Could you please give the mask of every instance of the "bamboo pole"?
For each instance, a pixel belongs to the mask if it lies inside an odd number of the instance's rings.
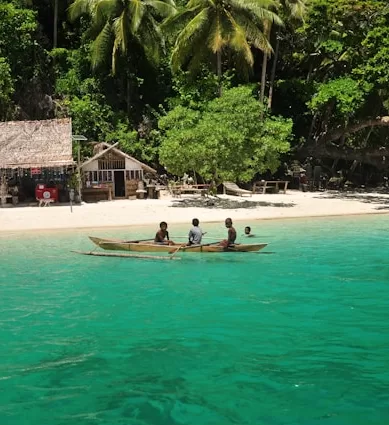
[[[175,257],[169,256],[169,257],[149,255],[130,254],[118,253],[95,252],[93,251],[84,251],[72,250],[71,252],[80,254],[85,255],[98,256],[113,257],[134,258],[142,259],[161,260],[181,260],[181,258],[179,257]]]

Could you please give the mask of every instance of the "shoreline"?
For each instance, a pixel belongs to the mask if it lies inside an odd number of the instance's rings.
[[[157,226],[160,221],[165,220],[172,226],[177,225],[190,224],[193,217],[198,217],[201,224],[208,224],[223,223],[226,217],[230,216],[234,222],[259,222],[267,220],[281,220],[379,215],[389,214],[389,194],[372,193],[352,194],[321,192],[305,192],[291,191],[286,194],[276,194],[254,195],[250,198],[222,195],[218,198],[226,202],[234,200],[234,204],[244,202],[247,207],[231,208],[224,208],[201,206],[172,206],[178,201],[195,199],[190,197],[180,198],[173,198],[169,197],[159,200],[121,200],[91,204],[85,204],[74,206],[72,214],[69,206],[0,208],[0,237],[24,233],[76,231],[85,231],[112,230],[126,228]],[[261,205],[249,205],[250,201]]]
[[[83,227],[70,227],[48,228],[21,229],[19,230],[0,230],[0,238],[7,236],[18,235],[24,233],[28,234],[41,233],[64,233],[70,231],[77,231],[84,232],[89,231],[93,232],[101,230],[119,230],[127,228],[138,228],[145,227],[149,228],[150,225],[158,225],[158,223],[146,223],[123,225],[109,225],[97,227],[91,227],[87,226]],[[384,211],[380,212],[361,212],[342,214],[314,215],[293,216],[287,217],[267,217],[255,219],[250,219],[250,225],[253,221],[254,223],[266,221],[290,221],[295,220],[297,221],[305,219],[323,219],[338,218],[359,217],[364,217],[382,215],[388,215],[389,211]],[[190,220],[170,222],[169,226],[180,225],[185,225],[190,226]],[[202,220],[201,225],[223,223],[224,219],[219,220],[203,221]],[[247,222],[247,219],[234,219],[233,222],[241,224]]]

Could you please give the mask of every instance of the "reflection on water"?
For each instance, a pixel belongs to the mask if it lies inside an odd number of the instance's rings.
[[[274,254],[187,254],[178,262],[153,262],[131,259],[76,256],[70,249],[88,250],[92,248],[85,231],[0,238],[0,342],[0,421],[6,425],[145,424],[231,425],[236,424],[318,424],[343,425],[365,424],[382,425],[389,421],[389,404],[386,394],[389,382],[387,367],[389,348],[388,338],[389,282],[388,250],[384,233],[389,219],[381,217],[343,219],[248,223],[258,237],[249,240],[270,242],[266,251]],[[96,235],[119,237],[126,232],[132,237],[147,237],[146,229],[95,231]],[[207,234],[223,237],[225,230],[222,226],[204,225]],[[171,234],[184,234],[187,229],[171,226]]]

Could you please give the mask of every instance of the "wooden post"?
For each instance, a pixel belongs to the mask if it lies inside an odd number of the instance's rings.
[[[78,190],[80,202],[80,205],[82,201],[81,186],[81,169],[80,162],[81,164],[80,153],[80,143],[79,141],[78,148]]]

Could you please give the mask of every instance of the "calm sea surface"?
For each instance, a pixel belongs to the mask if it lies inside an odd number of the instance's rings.
[[[146,228],[0,236],[0,425],[7,425],[291,425],[388,425],[389,415],[389,216],[295,220],[237,224],[239,235],[250,224],[258,237],[245,241],[270,242],[264,254],[185,254],[179,262],[79,256],[70,249],[91,249],[87,234],[132,238],[155,234]],[[203,225],[209,236],[224,236],[223,225]],[[185,235],[187,228],[171,226],[171,237]]]

